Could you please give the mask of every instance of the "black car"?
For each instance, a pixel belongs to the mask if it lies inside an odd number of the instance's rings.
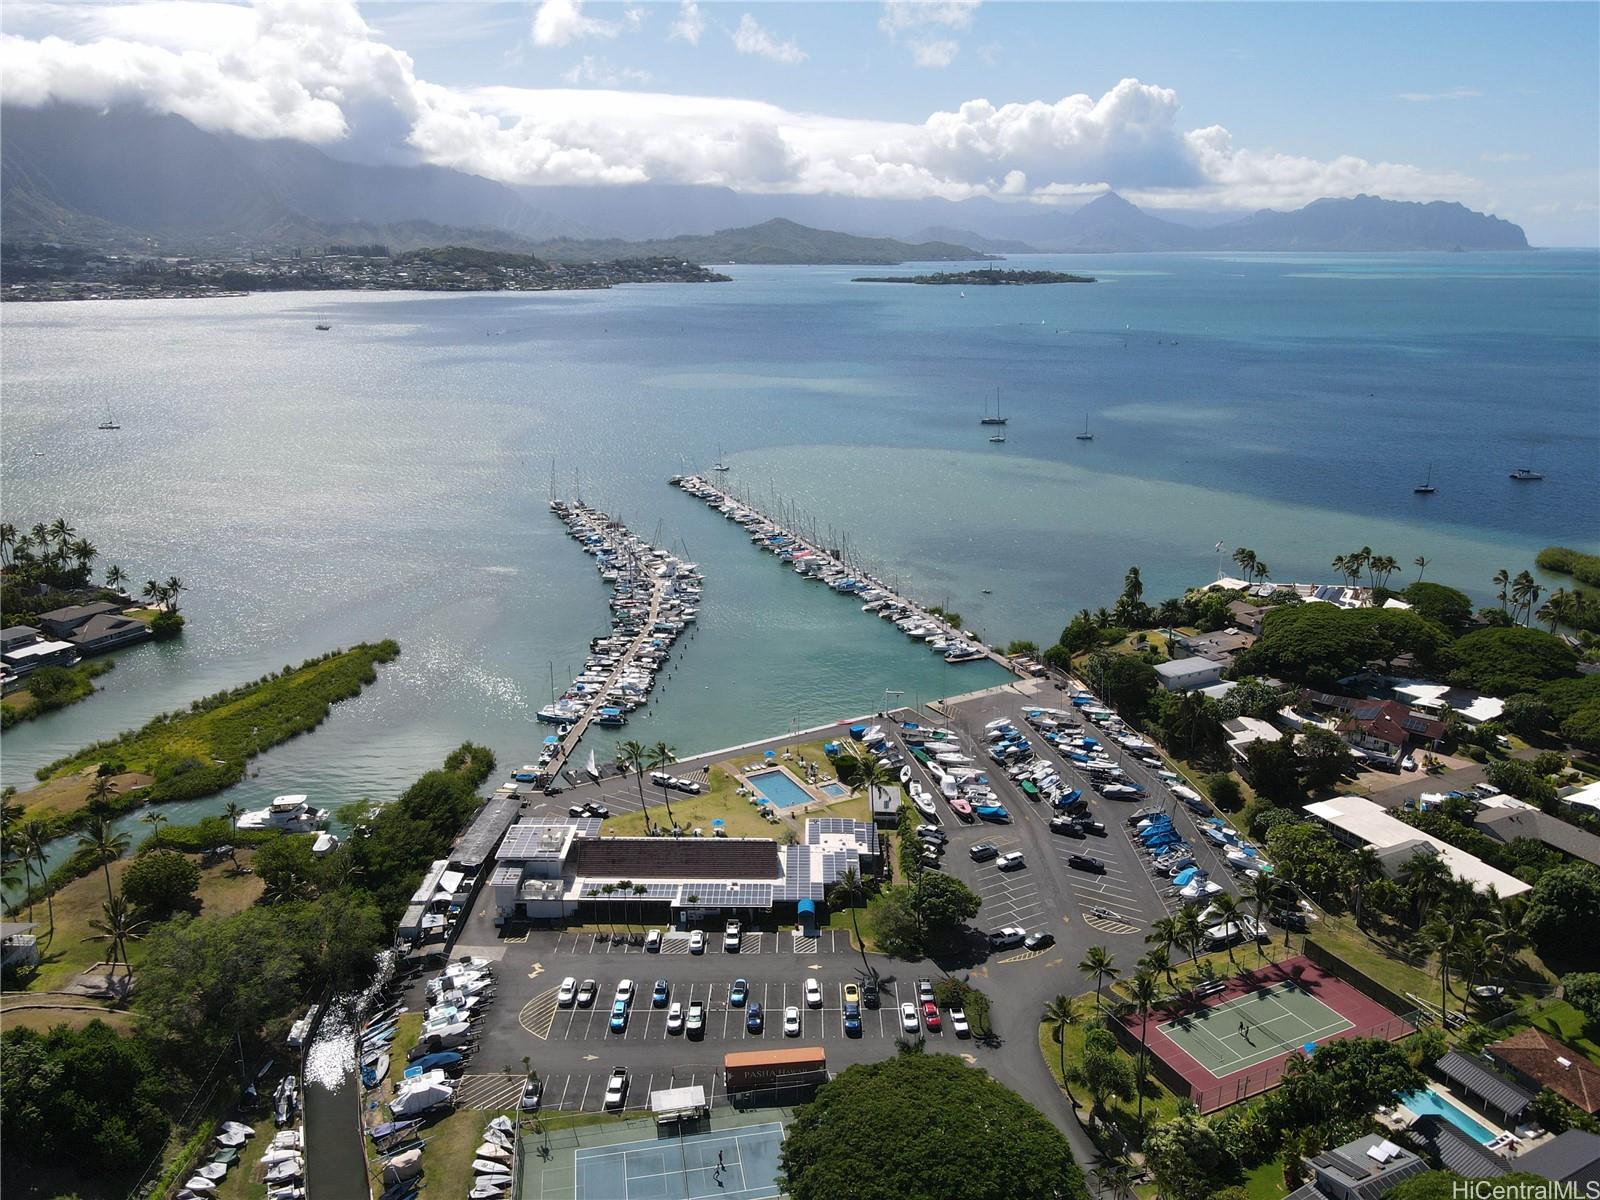
[[[1106,827],[1101,821],[1084,818],[1079,818],[1076,822],[1077,827],[1082,833],[1100,837],[1107,836]]]
[[[543,795],[548,796],[558,796],[564,793],[565,789],[558,785],[552,784],[543,787]]]
[[[1106,869],[1104,862],[1091,856],[1080,854],[1072,854],[1067,861],[1067,865],[1074,869],[1094,873],[1105,873]]]
[[[880,999],[878,987],[875,981],[869,980],[861,985],[862,1002],[870,1009],[877,1009],[880,1003]]]
[[[1032,951],[1045,949],[1055,944],[1054,935],[1047,931],[1039,931],[1029,934],[1024,943],[1025,950]]]
[[[764,1011],[760,1003],[752,1001],[748,1006],[746,1013],[746,1027],[748,1032],[755,1033],[763,1033],[764,1025]]]
[[[1308,923],[1304,914],[1297,910],[1274,910],[1268,914],[1270,922],[1282,928],[1297,932],[1307,931]]]
[[[1068,817],[1062,816],[1050,819],[1049,826],[1051,832],[1074,838],[1081,839],[1085,836],[1078,823]]]
[[[986,861],[997,857],[999,853],[998,848],[988,842],[980,842],[973,845],[969,851],[970,858],[976,862]]]
[[[606,818],[610,815],[609,810],[605,805],[592,802],[588,802],[583,805],[584,812],[590,817]]]

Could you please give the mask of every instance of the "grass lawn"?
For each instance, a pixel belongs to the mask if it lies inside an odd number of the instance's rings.
[[[64,693],[49,707],[41,706],[30,689],[24,688],[3,697],[0,701],[6,711],[4,725],[8,728],[15,724],[73,704],[92,695],[95,690],[93,680],[111,670],[115,664],[114,659],[102,658],[80,663],[64,670],[70,682]]]
[[[277,1130],[272,1115],[268,1114],[252,1124],[257,1134],[242,1149],[240,1161],[234,1166],[212,1194],[218,1200],[264,1200],[267,1190],[259,1159]],[[209,1160],[212,1147],[208,1147],[193,1165],[198,1166]]]
[[[1243,1185],[1250,1200],[1279,1200],[1287,1194],[1289,1190],[1284,1180],[1284,1162],[1280,1156],[1249,1170],[1244,1173]]]
[[[51,937],[47,905],[41,903],[34,906],[34,919],[40,928],[35,932],[41,939],[41,964],[21,990],[31,992],[54,991],[95,963],[106,959],[109,948],[107,942],[92,940],[95,933],[88,922],[102,918],[106,895],[105,875],[98,870],[63,887],[53,896],[54,932]],[[226,916],[251,906],[261,894],[265,886],[257,875],[235,871],[230,861],[202,868],[198,893],[204,915]],[[124,858],[109,865],[113,889],[119,889],[121,878],[132,858]],[[136,973],[142,954],[143,942],[129,942],[128,952]],[[248,867],[254,853],[246,849],[239,851],[240,867]]]
[[[492,1118],[498,1115],[518,1116],[514,1111],[506,1110],[502,1113],[476,1109],[457,1109],[419,1130],[426,1140],[422,1156],[426,1195],[437,1197],[465,1197],[472,1188],[474,1151],[483,1140],[483,1133]],[[374,1196],[383,1189],[381,1181],[374,1184]]]
[[[1171,1119],[1177,1115],[1179,1098],[1148,1074],[1142,1087],[1146,1125]],[[1138,1105],[1136,1101],[1124,1101],[1114,1098],[1107,1101],[1106,1115],[1130,1142],[1136,1142]],[[1054,1030],[1047,1022],[1038,1026],[1038,1042],[1041,1053],[1058,1085],[1066,1091],[1061,1072],[1062,1044],[1056,1041]],[[1070,1070],[1082,1061],[1085,1026],[1080,1024],[1064,1029],[1066,1067]],[[1082,1084],[1073,1084],[1070,1090],[1086,1121],[1090,1100]],[[1118,1054],[1127,1061],[1131,1071],[1135,1064],[1134,1057],[1119,1049]],[[1084,1012],[1093,1015],[1092,1001],[1080,1000]]]
[[[1531,1023],[1552,1037],[1577,1050],[1591,1060],[1600,1065],[1600,1029],[1592,1030],[1586,1028],[1586,1017],[1565,1000],[1551,1002],[1533,1015]]]
[[[65,1025],[73,1029],[81,1029],[97,1018],[122,1033],[129,1032],[136,1022],[136,1017],[130,1013],[107,1009],[78,1008],[44,1009],[31,1008],[18,1010],[0,1010],[0,1032],[16,1028],[27,1028],[43,1033],[59,1025]],[[93,1002],[84,1000],[76,1002],[87,1005]]]
[[[86,767],[82,771],[52,779],[38,785],[17,797],[17,801],[25,805],[23,822],[51,818],[80,809],[87,803],[96,775],[95,767]],[[117,795],[123,795],[134,789],[147,786],[153,782],[152,775],[136,772],[112,776],[111,783]]]

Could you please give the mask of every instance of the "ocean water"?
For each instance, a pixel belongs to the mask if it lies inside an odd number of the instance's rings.
[[[726,456],[732,481],[762,505],[791,506],[921,599],[954,607],[988,637],[1051,640],[1073,610],[1110,603],[1128,566],[1140,565],[1151,598],[1215,576],[1215,543],[1252,546],[1280,580],[1328,576],[1332,554],[1370,546],[1484,597],[1495,569],[1531,567],[1534,552],[1554,541],[1600,550],[1600,255],[1552,251],[1503,255],[1148,255],[1030,259],[1097,275],[1097,285],[966,289],[852,284],[852,269],[730,267],[735,283],[527,295],[299,294],[212,300],[9,305],[3,310],[3,515],[23,528],[61,513],[136,578],[181,576],[189,627],[182,642],[124,652],[98,697],[5,735],[0,780],[25,787],[39,765],[195,698],[360,638],[398,637],[403,656],[317,732],[266,754],[231,797],[249,805],[290,790],[329,804],[390,795],[465,737],[488,743],[507,767],[535,757],[534,711],[569,680],[607,617],[604,585],[545,507],[551,490],[581,495],[702,564],[707,581],[698,629],[678,646],[653,702],[619,735],[701,751],[879,708],[888,688],[912,701],[993,684],[1002,674],[987,663],[951,667],[846,600],[786,572],[734,526],[664,481]],[[999,393],[1009,440],[992,446],[977,419]],[[216,798],[173,812],[174,821],[222,807]],[[1545,472],[1540,484],[1508,480],[1517,465]],[[1431,462],[1437,496],[1412,495]],[[123,430],[94,429],[109,403]]]

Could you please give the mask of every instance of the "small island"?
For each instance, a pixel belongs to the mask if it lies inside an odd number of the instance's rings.
[[[921,275],[874,277],[856,277],[851,282],[976,286],[1026,285],[1069,283],[1095,283],[1096,278],[1063,272],[1034,270],[1019,270],[989,268],[955,272],[939,272]]]

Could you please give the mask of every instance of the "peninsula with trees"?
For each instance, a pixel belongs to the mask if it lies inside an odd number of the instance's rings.
[[[1096,283],[1095,277],[1057,271],[984,268],[957,272],[941,272],[904,276],[878,276],[856,277],[851,281],[858,283],[889,283],[958,286],[964,287],[1041,285],[1046,284]]]

